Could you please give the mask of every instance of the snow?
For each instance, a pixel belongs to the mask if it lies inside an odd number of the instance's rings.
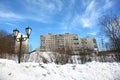
[[[52,52],[34,52],[32,53],[31,53],[29,58],[28,61],[31,62],[44,62],[43,60],[44,58],[47,62],[51,62],[55,60],[53,59],[54,57]]]
[[[62,59],[60,60],[64,59],[62,60],[67,59],[66,57],[68,56],[64,57],[65,56],[61,57],[58,55],[62,55],[57,53],[51,52],[41,52],[37,51],[32,53],[31,54],[27,54],[27,56],[25,53],[24,61],[25,61],[29,62],[27,61],[32,62],[39,62],[37,63],[41,62],[45,62],[43,61],[50,62],[54,62],[58,60],[59,58],[59,60]],[[70,63],[79,64],[83,62],[84,63],[89,61],[93,61],[106,62],[115,62],[115,58],[116,60],[115,55],[110,56],[112,55],[106,56],[98,56],[93,53],[92,54],[92,55],[81,56],[79,55],[70,55],[70,57],[68,57],[69,64]],[[84,60],[80,60],[83,58],[84,56]]]
[[[39,63],[44,62],[45,63],[56,62],[54,63],[58,62],[58,64],[61,64],[64,59],[64,61],[68,60],[67,64],[68,63],[73,63],[76,64],[74,63],[79,64],[84,63],[89,61],[93,61],[106,62],[115,62],[116,60],[116,59],[115,55],[111,55],[105,56],[104,55],[100,56],[95,55],[94,53],[91,55],[82,56],[78,55],[65,55],[54,52],[46,52],[34,51],[36,52],[32,52],[31,54],[24,54],[24,57],[21,58],[21,62],[35,62]],[[17,63],[18,60],[18,56],[16,54],[10,55],[8,54],[3,58],[7,59],[11,59],[16,61]]]
[[[51,62],[46,64],[42,63],[28,62],[21,63],[19,64],[12,60],[2,59],[0,59],[0,80],[120,80],[120,63],[105,63],[97,62],[93,61],[85,64],[72,64],[58,65],[54,63]]]

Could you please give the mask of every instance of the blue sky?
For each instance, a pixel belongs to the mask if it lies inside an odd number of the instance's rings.
[[[99,18],[103,15],[108,13],[112,11],[112,12],[117,14],[118,16],[120,13],[120,0],[0,0],[0,29],[2,29],[7,31],[10,33],[12,33],[13,29],[14,29],[18,28],[21,33],[26,34],[25,32],[25,28],[29,25],[32,29],[32,33],[30,37],[29,44],[31,44],[33,48],[33,49],[38,48],[39,48],[40,44],[40,35],[50,33],[57,34],[68,33],[78,34],[79,37],[83,37],[87,36],[98,37],[99,29],[100,25],[99,27],[98,18]]]

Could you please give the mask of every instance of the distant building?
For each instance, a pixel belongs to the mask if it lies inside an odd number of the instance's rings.
[[[78,36],[75,34],[70,34],[68,33],[64,34],[60,34],[54,35],[56,34],[50,34],[50,33],[46,35],[42,35],[40,36],[41,44],[40,49],[42,49],[48,51],[52,51],[61,50],[65,50],[70,49],[70,51],[73,47],[73,39],[74,39]]]
[[[40,49],[42,50],[49,51],[66,51],[64,52],[72,51],[72,53],[76,53],[76,54],[80,53],[83,49],[87,49],[95,51],[96,49],[97,51],[97,47],[96,40],[97,39],[88,37],[86,38],[78,38],[78,35],[76,34],[64,33],[66,34],[54,34],[48,33],[50,34],[42,35],[40,37],[40,43],[41,41],[40,45]]]
[[[98,52],[98,49],[96,39],[91,37],[88,37],[84,38],[79,38],[80,48],[85,51],[86,50],[97,52]]]
[[[14,41],[14,39],[13,35],[10,35],[6,36],[2,38],[0,38],[0,42],[4,44],[0,44],[0,52],[3,53],[19,53],[20,43],[21,42]],[[27,40],[23,42],[22,43],[22,53],[27,53],[28,47],[28,40]],[[21,36],[20,32],[17,37],[18,38],[20,38],[20,34]],[[23,36],[24,36],[24,35],[23,34]]]
[[[27,53],[28,51],[28,38],[27,40],[22,42],[22,53]],[[14,47],[15,53],[18,53],[20,48],[20,42],[15,41],[14,43],[15,49]],[[20,36],[23,35],[23,37],[27,37],[27,36],[20,33],[19,33],[17,37],[18,38],[22,37]],[[13,36],[12,35],[12,37],[13,37]]]

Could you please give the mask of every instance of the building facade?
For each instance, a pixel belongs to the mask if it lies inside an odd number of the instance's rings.
[[[52,51],[61,50],[65,50],[70,49],[70,51],[73,47],[73,39],[77,38],[77,35],[75,34],[71,34],[67,33],[63,34],[56,34],[58,35],[54,34],[50,34],[50,33],[46,35],[41,35],[40,38],[41,41],[40,46],[41,44],[40,49],[48,51]]]
[[[22,49],[21,47],[22,50],[22,53],[27,53],[28,51],[28,39],[22,42],[22,47],[21,45]],[[15,49],[14,47],[15,53],[19,53],[20,46],[20,42],[18,42],[19,40],[15,41],[14,42]],[[23,37],[27,37],[27,36],[20,33],[19,33],[17,37],[18,38],[22,37],[20,36],[23,35]]]
[[[79,38],[80,49],[82,52],[87,51],[95,52],[98,53],[98,49],[96,39],[91,37],[88,37],[84,38]]]
[[[17,40],[14,40],[14,36],[12,35],[8,35],[2,38],[0,38],[0,52],[3,53],[11,53],[11,54],[15,53],[19,53],[20,46],[20,42],[18,42],[16,42],[18,41],[20,40],[16,39],[18,40],[16,41]],[[27,53],[28,51],[28,40],[27,40],[23,42],[22,43],[22,53]],[[18,38],[19,38],[20,38],[21,34],[19,33],[17,37]],[[23,36],[24,38],[24,35]]]
[[[76,34],[64,33],[66,34],[52,34],[48,33],[50,34],[42,35],[40,37],[40,41],[41,41],[40,45],[40,49],[42,50],[49,51],[61,51],[68,52],[77,53],[75,54],[81,53],[79,52],[83,49],[89,48],[91,50],[96,50],[94,49],[98,47],[97,46],[95,38],[78,38],[78,35]]]

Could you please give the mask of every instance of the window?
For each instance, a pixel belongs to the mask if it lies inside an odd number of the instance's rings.
[[[94,45],[94,48],[97,48],[97,45]]]
[[[79,45],[79,43],[74,43],[75,45]]]
[[[78,40],[78,38],[74,38],[73,40]]]
[[[87,42],[84,43],[87,44]]]
[[[93,43],[96,43],[96,41],[97,40],[93,39]]]

